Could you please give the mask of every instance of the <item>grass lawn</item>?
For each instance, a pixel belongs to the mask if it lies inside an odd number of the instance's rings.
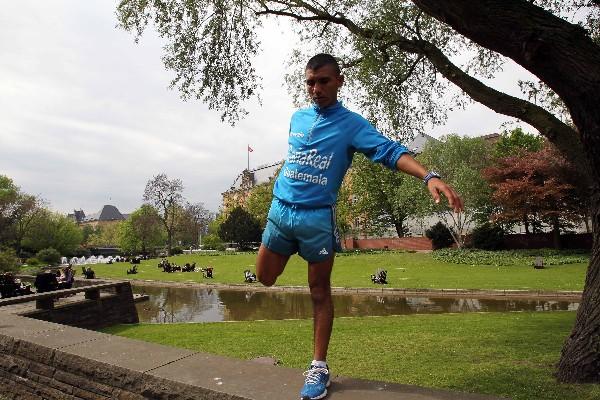
[[[388,270],[388,287],[417,288],[506,289],[559,290],[582,290],[588,263],[580,263],[548,266],[542,270],[536,270],[529,264],[502,266],[456,264],[435,260],[430,253],[390,252],[368,254],[340,254],[336,258],[332,279],[333,286],[344,287],[374,287],[370,280],[370,276],[378,267]],[[118,263],[110,265],[101,264],[93,265],[97,277],[188,282],[227,283],[243,283],[243,273],[245,269],[255,270],[256,253],[181,255],[168,258],[179,266],[189,262],[196,262],[197,267],[214,266],[214,279],[204,279],[200,272],[190,273],[165,273],[156,267],[159,260],[155,259],[141,262],[137,275],[127,275],[126,270],[132,266],[127,263]],[[283,275],[277,281],[277,285],[297,285],[306,286],[307,265],[299,256],[293,255]],[[77,274],[81,274],[81,267],[76,267]]]
[[[351,318],[336,318],[328,360],[333,373],[346,376],[501,396],[517,400],[591,400],[600,398],[600,385],[563,385],[556,383],[552,375],[563,343],[574,323],[575,312],[532,313],[483,313]],[[282,321],[225,322],[196,324],[148,324],[115,326],[104,331],[111,333],[152,342],[246,359],[261,356],[271,356],[281,361],[284,366],[305,368],[312,353],[312,320],[287,320]]]

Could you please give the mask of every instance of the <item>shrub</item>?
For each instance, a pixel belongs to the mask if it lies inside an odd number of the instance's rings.
[[[26,260],[26,264],[29,266],[39,266],[37,265],[41,264],[40,260],[34,257],[31,257]]]
[[[19,260],[14,250],[10,248],[6,249],[0,249],[0,272],[10,272],[18,270],[19,265]]]
[[[177,247],[171,247],[171,255],[176,255],[183,254],[183,249],[180,247],[175,246]]]
[[[544,258],[544,265],[559,265],[579,263],[588,263],[590,258],[589,253],[572,250],[556,250],[552,249],[518,250],[491,251],[467,249],[444,249],[433,253],[432,257],[437,260],[450,263],[472,265],[482,265],[505,266],[517,265],[521,266],[526,265],[533,265],[535,258],[540,256]]]
[[[499,226],[488,222],[475,228],[472,233],[472,246],[475,248],[485,250],[500,250],[503,246],[504,230]]]
[[[53,248],[47,248],[41,250],[36,254],[36,258],[43,262],[49,263],[52,264],[59,264],[61,259],[61,256],[59,252]]]
[[[454,242],[450,231],[443,223],[439,222],[425,232],[426,237],[430,239],[432,242],[433,249],[435,250],[451,246]]]
[[[207,235],[202,238],[203,248],[206,249],[213,250],[217,250],[221,251],[225,250],[225,246],[221,239],[215,234],[211,234]]]

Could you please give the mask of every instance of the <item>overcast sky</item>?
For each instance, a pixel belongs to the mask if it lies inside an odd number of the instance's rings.
[[[264,79],[263,106],[249,105],[250,115],[233,128],[220,122],[219,114],[198,102],[183,102],[176,91],[167,89],[173,74],[163,69],[161,40],[148,33],[136,45],[131,34],[116,28],[115,1],[99,0],[18,0],[0,0],[3,11],[0,16],[0,174],[9,176],[25,192],[39,195],[48,201],[50,208],[65,213],[82,208],[87,215],[99,211],[105,203],[115,205],[122,213],[129,213],[140,206],[146,181],[162,171],[172,178],[180,178],[185,185],[184,196],[189,202],[203,202],[209,210],[218,211],[222,194],[246,166],[246,145],[254,149],[250,157],[250,168],[282,159],[285,154],[289,118],[294,109],[283,85],[284,61],[294,42],[286,33],[286,27],[268,23],[268,32],[262,37],[265,51],[255,66]],[[427,132],[435,137],[452,132],[471,136],[496,132],[507,119],[476,104],[451,115],[446,126],[433,128]],[[501,78],[494,87],[515,93],[517,89]],[[505,76],[514,74],[509,68]]]

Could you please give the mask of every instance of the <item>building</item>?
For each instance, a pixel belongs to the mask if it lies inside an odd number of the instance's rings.
[[[79,210],[74,210],[74,213],[72,214],[68,214],[67,217],[72,219],[78,224],[80,224],[85,220],[86,216],[83,210],[81,209]]]
[[[227,213],[227,211],[237,206],[243,206],[245,203],[250,193],[252,188],[259,185],[271,182],[275,177],[280,168],[283,164],[283,161],[260,166],[250,170],[246,169],[237,176],[229,189],[222,193],[222,208],[223,212]]]
[[[68,217],[72,218],[79,226],[90,226],[94,228],[111,224],[125,220],[130,215],[126,214],[122,214],[114,205],[104,205],[100,211],[86,216],[83,210],[74,210],[74,214],[68,214]]]
[[[421,133],[413,138],[413,140],[409,142],[406,146],[411,152],[412,154],[416,155],[422,152],[424,147],[427,143],[432,141],[439,142],[439,140],[427,134]]]

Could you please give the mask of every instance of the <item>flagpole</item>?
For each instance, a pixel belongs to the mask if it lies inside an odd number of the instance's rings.
[[[249,171],[249,161],[250,147],[251,146],[247,145],[247,171]]]

